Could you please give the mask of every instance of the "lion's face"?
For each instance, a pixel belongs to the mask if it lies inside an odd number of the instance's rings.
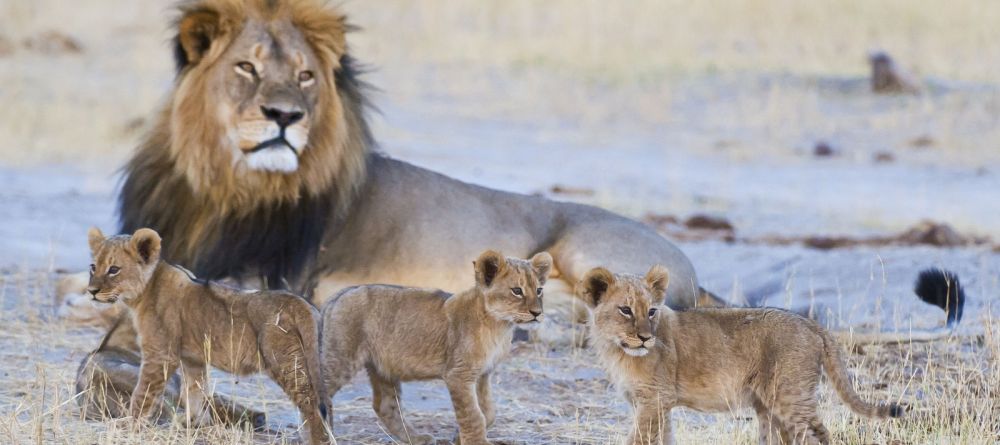
[[[487,312],[497,319],[519,324],[528,328],[536,327],[543,320],[542,289],[551,269],[552,259],[548,253],[544,252],[537,254],[529,260],[507,258],[495,251],[485,251],[474,263],[476,274],[476,283],[484,295]]]
[[[655,266],[643,277],[625,274],[614,274],[603,268],[596,268],[588,272],[577,287],[576,293],[591,309],[595,340],[613,344],[629,355],[638,357],[645,356],[656,344],[657,313],[668,308],[658,306],[655,302],[663,301],[668,283],[668,275],[666,270],[660,266]]]
[[[132,235],[118,235],[105,238],[98,228],[92,228],[88,235],[93,259],[87,291],[95,301],[106,303],[114,303],[120,300],[129,303],[141,295],[151,277],[159,260],[160,245],[161,241],[157,233],[149,229],[140,229]]]
[[[316,81],[321,71],[315,55],[300,33],[289,23],[265,25],[261,23],[252,22],[247,24],[222,56],[213,66],[213,76],[218,83],[221,96],[216,103],[221,124],[229,129],[226,142],[236,158],[234,162],[243,163],[251,170],[289,173],[298,170],[300,158],[308,146],[311,126],[318,97],[318,89],[327,87]]]

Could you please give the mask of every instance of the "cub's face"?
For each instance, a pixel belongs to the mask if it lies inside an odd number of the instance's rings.
[[[627,274],[613,274],[605,268],[595,268],[588,272],[576,287],[576,295],[587,304],[591,311],[595,341],[610,343],[620,348],[628,355],[638,357],[645,356],[656,344],[656,331],[658,319],[658,312],[670,309],[658,305],[657,302],[663,301],[669,280],[667,270],[660,266],[655,266],[643,277]]]
[[[88,286],[88,292],[94,300],[106,303],[114,303],[120,299],[128,303],[140,296],[150,279],[159,259],[161,237],[154,231],[149,229],[140,229],[132,235],[119,235],[105,238],[98,228],[92,228],[88,235],[93,258]]]
[[[552,266],[552,258],[548,253],[544,252],[535,255],[529,260],[505,257],[496,251],[486,251],[474,262],[477,285],[484,295],[486,309],[494,318],[519,324],[529,328],[537,326],[543,320],[542,290]]]

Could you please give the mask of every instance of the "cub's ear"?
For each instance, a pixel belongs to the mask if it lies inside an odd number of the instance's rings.
[[[552,258],[550,254],[546,252],[541,252],[534,255],[530,260],[535,273],[541,284],[544,284],[547,280],[552,268]]]
[[[88,234],[88,240],[92,255],[96,255],[101,245],[105,239],[103,233],[96,226],[89,229]]]
[[[197,64],[209,49],[212,43],[221,33],[221,27],[220,16],[218,12],[207,8],[197,8],[184,11],[183,15],[177,23],[177,35],[175,39],[175,45],[174,54],[178,72],[182,70],[189,65]]]
[[[496,277],[506,268],[506,259],[501,253],[491,250],[487,250],[480,255],[474,262],[476,282],[479,285],[487,287],[491,286]]]
[[[159,260],[161,247],[161,239],[158,233],[151,229],[145,228],[140,228],[131,237],[130,243],[140,262],[146,264],[152,264]]]
[[[588,271],[578,285],[575,294],[579,298],[592,308],[597,306],[605,297],[609,288],[615,281],[614,275],[608,270],[602,267],[598,267]]]
[[[654,265],[647,273],[645,277],[646,284],[653,290],[655,298],[659,301],[665,298],[665,294],[669,284],[669,273],[667,269],[660,265]]]

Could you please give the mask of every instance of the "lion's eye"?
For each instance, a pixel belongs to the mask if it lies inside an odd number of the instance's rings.
[[[657,311],[657,309],[655,308],[650,308],[648,312],[648,316],[651,318],[654,317]]]
[[[90,271],[91,275],[95,274],[96,272],[96,266],[95,264],[91,264],[90,267]]]
[[[633,315],[631,308],[625,306],[621,306],[618,308],[621,314],[627,317],[632,317]]]
[[[108,275],[115,275],[120,272],[120,268],[116,266],[110,266],[108,270]]]
[[[307,83],[313,80],[314,76],[313,72],[309,71],[303,71],[298,74],[298,81],[301,83]]]
[[[541,297],[543,292],[543,288],[540,287],[536,289],[536,294],[539,298]]]
[[[512,294],[519,297],[524,297],[522,288],[518,287],[513,287],[515,288],[511,288],[511,290]]]
[[[237,69],[247,74],[252,76],[256,76],[256,71],[255,67],[252,63],[244,61],[245,62],[240,62],[236,64]]]

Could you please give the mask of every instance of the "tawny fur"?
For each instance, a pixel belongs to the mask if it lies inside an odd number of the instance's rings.
[[[325,304],[322,311],[321,352],[328,393],[332,396],[362,368],[367,370],[373,390],[373,408],[387,431],[400,441],[413,444],[430,444],[435,440],[430,434],[418,434],[402,416],[400,404],[400,382],[443,378],[451,396],[459,429],[460,442],[464,445],[487,444],[486,431],[495,420],[495,407],[490,394],[489,377],[495,365],[509,349],[514,327],[538,324],[542,317],[542,288],[551,269],[552,259],[545,251],[527,260],[507,258],[494,251],[486,251],[475,262],[476,286],[453,296],[441,291],[380,285],[361,286],[345,290]]]
[[[160,260],[160,236],[150,229],[140,229],[132,235],[120,235],[106,238],[95,228],[88,233],[93,259],[88,291],[100,302],[113,303],[121,300],[126,307],[138,335],[141,358],[138,381],[130,396],[129,413],[133,418],[144,419],[151,416],[178,367],[182,368],[179,398],[185,402],[188,422],[196,426],[210,422],[209,387],[206,382],[208,365],[238,375],[266,372],[285,392],[300,409],[310,443],[321,444],[330,442],[324,422],[327,400],[320,375],[318,348],[318,313],[307,301],[293,294],[275,291],[246,291],[207,281],[198,281],[187,271]],[[120,357],[126,363],[129,357]]]
[[[750,406],[756,412],[760,426],[759,440],[761,444],[827,444],[831,436],[816,414],[817,391],[821,370],[825,370],[834,388],[847,405],[858,414],[874,417],[899,417],[903,412],[899,406],[890,404],[874,405],[863,401],[853,389],[839,346],[829,334],[814,321],[786,311],[775,309],[693,309],[675,312],[659,304],[668,284],[667,270],[656,265],[644,277],[628,274],[614,274],[603,268],[592,269],[577,286],[577,294],[592,310],[590,336],[599,360],[615,383],[635,409],[634,427],[627,442],[631,444],[671,444],[670,410],[680,406],[708,412],[727,412]]]

